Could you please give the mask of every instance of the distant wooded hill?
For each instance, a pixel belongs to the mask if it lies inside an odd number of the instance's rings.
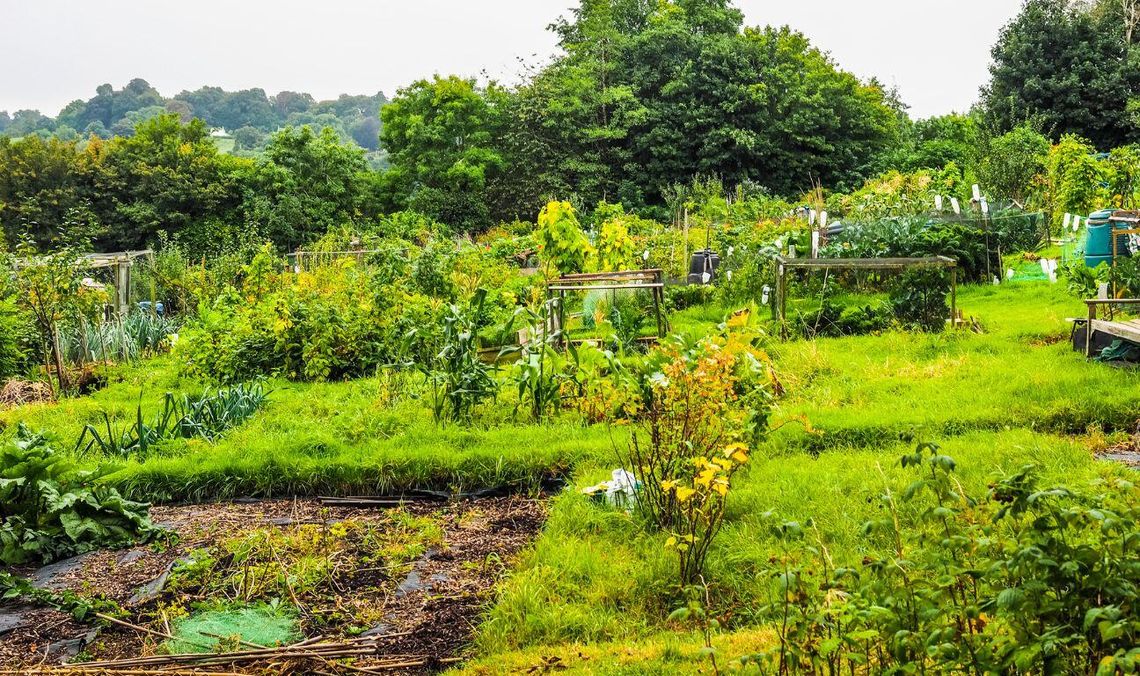
[[[335,100],[318,101],[308,93],[283,91],[271,96],[259,88],[228,92],[218,87],[208,86],[192,91],[184,91],[171,98],[165,97],[145,80],[136,77],[119,90],[106,83],[97,87],[95,96],[85,101],[78,99],[70,103],[54,119],[35,110],[0,111],[0,134],[16,137],[31,135],[56,136],[65,140],[94,134],[103,138],[114,136],[130,136],[139,122],[162,113],[173,112],[181,116],[184,122],[198,117],[212,127],[225,129],[234,138],[236,150],[255,150],[263,144],[268,133],[285,126],[311,125],[315,128],[332,127],[344,140],[350,140],[369,151],[379,150],[380,108],[388,101],[382,91],[372,95],[342,95]]]

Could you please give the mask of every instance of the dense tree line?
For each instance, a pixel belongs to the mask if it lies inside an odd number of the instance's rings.
[[[450,77],[418,82],[402,90],[383,113],[382,139],[399,182],[395,191],[432,215],[467,221],[535,213],[549,198],[558,197],[589,206],[606,199],[639,208],[663,207],[672,186],[700,174],[717,176],[729,183],[751,182],[778,193],[795,194],[817,183],[841,189],[856,185],[881,168],[880,158],[899,140],[900,119],[883,88],[842,71],[802,35],[788,29],[744,28],[742,14],[725,0],[676,0],[660,3],[637,0],[584,0],[569,18],[555,25],[563,53],[511,92]]]
[[[66,141],[94,135],[107,140],[113,136],[131,136],[139,122],[167,113],[177,114],[185,123],[196,118],[215,128],[223,128],[234,135],[242,149],[250,150],[261,147],[269,134],[285,126],[311,125],[317,128],[332,127],[344,140],[351,140],[367,150],[378,150],[379,109],[388,101],[382,92],[372,96],[341,95],[338,99],[318,102],[310,94],[286,91],[270,96],[260,88],[229,92],[210,86],[193,91],[184,91],[169,99],[164,97],[145,80],[136,78],[117,91],[109,84],[99,85],[93,98],[70,102],[54,119],[32,110],[19,110],[12,115],[0,111],[0,133],[13,137],[32,135],[56,136]]]
[[[983,89],[981,106],[988,124],[999,131],[1006,132],[1027,121],[1055,140],[1066,134],[1077,134],[1103,149],[1140,141],[1140,50],[1136,46],[1140,7],[1139,0],[1099,0],[1090,3],[1073,0],[1027,0],[1018,16],[1004,28],[992,51],[991,82]]]
[[[342,142],[329,128],[318,134],[309,128],[288,128],[271,135],[260,158],[240,158],[219,152],[202,120],[181,121],[177,115],[165,114],[140,122],[133,135],[81,142],[31,136],[16,141],[0,136],[0,224],[9,247],[29,238],[44,249],[72,240],[92,241],[102,250],[137,249],[167,238],[178,239],[205,255],[234,245],[271,239],[284,249],[293,248],[332,227],[374,216],[382,206],[371,198],[379,193],[364,189],[374,174],[367,169],[362,149]]]
[[[513,88],[456,76],[435,76],[404,87],[391,102],[381,94],[318,102],[305,93],[283,92],[271,97],[259,88],[230,93],[211,86],[166,99],[141,79],[116,90],[104,84],[90,100],[73,102],[54,120],[28,110],[0,117],[0,138],[0,225],[10,246],[26,234],[46,248],[69,236],[92,237],[101,248],[135,248],[176,237],[205,252],[256,238],[268,238],[286,250],[334,227],[366,223],[381,213],[416,211],[460,233],[477,232],[501,221],[532,218],[551,199],[567,200],[586,213],[603,201],[663,219],[677,206],[681,187],[698,176],[792,198],[812,190],[850,191],[888,170],[934,172],[958,187],[978,182],[994,194],[1024,203],[1060,194],[1058,186],[1034,185],[1053,143],[1066,138],[1065,147],[1109,151],[1139,139],[1138,52],[1132,45],[1140,0],[1104,0],[1091,4],[1060,0],[1028,0],[993,48],[992,80],[975,110],[913,121],[897,92],[845,72],[801,34],[787,28],[749,28],[729,0],[586,0],[551,28],[559,37],[560,53]],[[208,131],[218,125],[233,132],[239,153],[220,154]],[[376,171],[362,149],[383,148],[389,165]],[[1113,162],[1126,163],[1132,152],[1115,150]]]

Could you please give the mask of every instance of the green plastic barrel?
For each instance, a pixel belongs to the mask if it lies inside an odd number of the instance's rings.
[[[1112,215],[1113,210],[1102,210],[1090,214],[1087,221],[1085,249],[1085,261],[1087,267],[1092,268],[1105,262],[1111,263],[1112,257],[1112,226],[1109,220]]]

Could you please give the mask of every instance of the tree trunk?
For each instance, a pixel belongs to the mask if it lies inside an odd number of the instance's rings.
[[[52,354],[57,372],[57,377],[59,384],[59,392],[60,396],[65,396],[68,391],[68,380],[63,365],[62,356],[60,350],[60,341],[58,327],[53,324],[51,332],[51,342]]]

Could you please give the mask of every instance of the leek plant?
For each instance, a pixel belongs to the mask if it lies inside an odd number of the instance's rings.
[[[144,418],[141,400],[137,407],[135,419],[125,427],[117,429],[106,412],[102,412],[102,425],[98,427],[89,424],[83,430],[75,446],[77,452],[86,453],[97,448],[106,455],[125,456],[135,454],[144,458],[160,442],[171,439],[202,438],[212,442],[217,441],[228,430],[240,424],[255,414],[265,402],[268,395],[261,381],[253,381],[194,398],[184,395],[180,398],[169,392],[165,394],[161,411],[149,421]]]
[[[81,316],[75,325],[60,329],[61,351],[66,362],[73,364],[83,364],[95,362],[105,362],[128,363],[161,352],[168,344],[171,335],[177,333],[178,325],[174,320],[151,313],[139,311],[104,322],[95,322]]]

